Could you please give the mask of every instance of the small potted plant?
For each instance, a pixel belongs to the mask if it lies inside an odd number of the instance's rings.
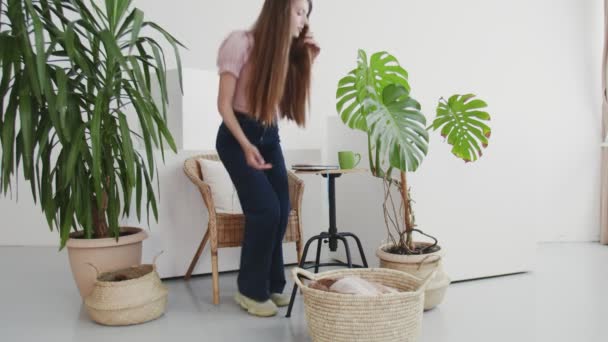
[[[408,187],[406,173],[416,171],[428,153],[429,131],[438,131],[452,147],[452,154],[466,162],[476,161],[483,155],[482,150],[488,146],[491,130],[487,123],[491,117],[485,110],[487,104],[472,94],[450,96],[447,100],[441,97],[436,110],[437,116],[429,126],[419,104],[411,95],[407,71],[401,67],[395,57],[384,51],[373,54],[369,60],[365,51],[359,50],[357,68],[351,71],[338,83],[336,108],[342,120],[348,127],[365,132],[368,139],[369,166],[372,175],[383,180],[385,194],[383,208],[388,238],[386,243],[378,248],[377,253],[382,266],[401,270],[422,277],[437,269],[436,275],[426,291],[425,309],[429,309],[440,303],[450,281],[441,266],[442,249],[435,238],[418,229],[412,207],[411,189]],[[432,242],[414,240],[414,233],[418,233],[432,240]],[[395,201],[394,194],[398,194],[399,199]]]
[[[150,208],[157,220],[157,209],[153,184],[155,164],[153,148],[177,150],[166,123],[167,96],[165,55],[157,40],[141,33],[147,30],[159,34],[172,45],[180,71],[178,41],[154,22],[145,21],[142,10],[131,8],[131,0],[106,0],[100,4],[96,1],[2,0],[0,4],[0,155],[0,185],[5,196],[18,169],[29,183],[35,201],[39,202],[51,230],[56,229],[60,238],[60,250],[67,246],[71,267],[81,295],[85,297],[91,291],[95,278],[95,271],[86,264],[91,262],[103,272],[141,264],[142,239],[147,235],[141,228],[119,227],[119,217],[130,214],[133,204],[140,219],[144,194],[149,217]],[[158,85],[161,101],[155,101],[152,94],[153,85]],[[145,149],[145,158],[135,147],[135,140],[140,140]]]

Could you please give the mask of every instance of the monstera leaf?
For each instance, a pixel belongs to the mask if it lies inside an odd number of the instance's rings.
[[[487,147],[491,133],[490,127],[483,122],[490,121],[490,116],[487,112],[480,110],[487,107],[486,103],[480,99],[476,99],[474,94],[468,94],[464,95],[453,95],[448,100],[440,99],[437,109],[437,116],[430,127],[434,130],[441,129],[441,135],[446,138],[448,143],[453,146],[452,153],[466,162],[471,162],[479,159],[482,155],[482,149]]]
[[[366,120],[370,135],[370,140],[376,143],[376,150],[382,161],[388,159],[391,167],[404,171],[415,171],[419,166],[428,152],[429,135],[426,129],[426,119],[420,110],[421,106],[417,101],[410,97],[408,89],[400,85],[390,84],[383,89],[381,100],[367,99],[364,103],[364,108],[369,110]]]
[[[378,101],[381,97],[383,89],[390,84],[395,84],[400,85],[409,91],[408,74],[399,64],[395,57],[384,51],[373,54],[368,65],[368,59],[367,55],[363,50],[359,50],[358,55],[357,68],[351,71],[343,78],[339,82],[336,94],[337,102],[336,108],[342,120],[348,127],[366,132],[368,131],[367,123],[365,117],[367,113],[364,108],[363,103],[366,99],[370,99]]]

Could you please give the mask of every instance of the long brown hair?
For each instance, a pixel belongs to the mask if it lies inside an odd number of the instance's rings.
[[[304,41],[308,28],[304,28],[298,38],[294,39],[291,35],[291,6],[292,0],[266,0],[259,16],[252,30],[254,44],[249,58],[252,68],[251,76],[248,87],[248,102],[253,115],[260,121],[266,125],[272,124],[275,119],[276,110],[279,109],[281,117],[295,121],[299,126],[304,126],[306,121],[306,110],[309,99],[311,75],[311,55],[309,49],[305,46]],[[312,9],[312,1],[308,0],[309,4],[309,16]]]

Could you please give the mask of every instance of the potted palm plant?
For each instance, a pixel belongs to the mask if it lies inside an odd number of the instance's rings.
[[[407,71],[401,67],[397,59],[386,51],[375,53],[369,59],[364,51],[359,49],[357,67],[340,80],[336,94],[337,102],[336,108],[342,120],[348,127],[365,132],[368,139],[369,166],[372,175],[383,180],[385,194],[383,208],[388,238],[387,243],[379,247],[377,251],[382,266],[397,269],[422,277],[439,268],[435,278],[426,291],[425,309],[429,309],[440,303],[450,280],[441,268],[442,250],[436,238],[418,229],[412,207],[411,189],[408,187],[406,173],[416,171],[428,153],[429,131],[438,131],[452,147],[452,154],[466,162],[476,161],[483,155],[482,150],[488,146],[491,130],[487,123],[491,117],[485,110],[487,104],[472,94],[450,96],[447,100],[441,97],[436,110],[437,116],[429,126],[419,104],[411,95]],[[414,240],[414,233],[418,233],[432,240],[432,242]],[[398,194],[400,200],[394,201],[394,194]]]
[[[131,0],[107,0],[103,2],[75,0],[0,0],[0,142],[1,164],[0,185],[5,196],[15,175],[20,169],[30,186],[35,201],[39,202],[51,230],[56,229],[60,238],[60,250],[67,246],[71,267],[81,295],[85,296],[91,291],[96,272],[86,264],[90,262],[102,271],[123,268],[141,263],[142,240],[147,236],[141,228],[119,227],[119,217],[130,214],[133,205],[140,220],[144,195],[149,220],[150,210],[158,220],[154,186],[155,147],[163,151],[166,145],[176,152],[176,146],[166,124],[167,97],[165,55],[160,44],[144,31],[161,35],[172,47],[180,71],[179,42],[157,24],[145,20],[142,10],[131,8]],[[161,100],[155,102],[151,91],[157,84]],[[141,151],[136,146],[137,140],[146,148]]]

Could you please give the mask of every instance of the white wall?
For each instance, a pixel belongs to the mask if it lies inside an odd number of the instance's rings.
[[[461,172],[461,165],[450,157],[447,148],[438,141],[433,141],[429,158],[414,179],[418,197],[440,192],[446,179],[456,183],[486,184],[488,193],[463,194],[462,202],[467,203],[472,196],[484,195],[486,203],[478,209],[481,215],[485,212],[490,226],[508,216],[523,216],[511,229],[513,234],[534,235],[541,241],[585,241],[598,239],[599,167],[600,116],[599,112],[602,6],[600,1],[561,0],[557,1],[383,1],[375,2],[383,9],[373,10],[367,1],[349,1],[348,11],[344,11],[345,1],[324,1],[316,15],[327,18],[317,30],[326,42],[342,42],[337,46],[330,46],[319,66],[323,75],[335,80],[354,64],[354,50],[360,46],[370,51],[386,49],[395,54],[409,72],[414,94],[421,102],[428,116],[432,117],[437,98],[455,93],[473,91],[488,102],[493,116],[493,137],[489,148],[479,165],[469,166]],[[332,103],[334,82],[326,82],[323,103]],[[376,17],[370,25],[357,26],[354,18],[365,18],[367,12]],[[503,196],[500,191],[504,188],[517,189],[518,193]],[[330,30],[330,23],[341,25],[347,30]],[[423,211],[429,204],[421,201],[418,206]],[[393,29],[398,40],[392,42],[390,33]],[[484,174],[479,170],[491,170],[492,174]],[[505,208],[501,213],[491,208]]]
[[[553,5],[549,3],[544,6],[533,4],[535,11],[552,9],[543,21],[538,21],[532,34],[537,43],[538,54],[529,63],[538,65],[535,69],[530,68],[531,82],[527,88],[536,98],[528,113],[534,115],[543,132],[535,133],[538,144],[534,151],[535,202],[538,209],[537,238],[544,241],[576,241],[599,240],[600,152],[598,144],[601,140],[601,44],[603,40],[602,1],[560,1]],[[544,20],[549,20],[553,25],[543,25]]]
[[[501,178],[508,179],[513,171],[524,170],[531,187],[519,197],[536,208],[535,228],[521,233],[535,235],[539,241],[580,241],[597,240],[599,236],[599,206],[600,72],[603,4],[598,0],[515,0],[509,1],[487,0],[377,0],[316,0],[310,25],[323,49],[315,69],[312,123],[309,130],[291,140],[296,145],[312,149],[319,146],[317,131],[322,130],[322,116],[335,114],[335,88],[337,80],[354,65],[357,48],[363,48],[369,51],[387,50],[396,55],[409,72],[415,94],[431,116],[437,98],[458,92],[473,91],[490,103],[494,122],[494,141],[487,153],[497,158],[513,157],[510,170],[505,170]],[[214,66],[216,48],[229,30],[250,27],[263,1],[226,0],[219,2],[178,0],[171,2],[156,0],[140,0],[135,3],[181,38],[190,48],[184,55],[184,65],[206,69]],[[522,138],[517,126],[501,126],[502,122],[518,117],[520,129],[530,136]]]
[[[600,71],[602,32],[602,3],[598,0],[543,0],[531,1],[433,0],[425,1],[381,0],[372,2],[363,0],[319,0],[314,3],[311,27],[322,47],[322,52],[316,65],[311,129],[297,138],[297,144],[307,147],[318,147],[315,131],[322,125],[315,118],[335,114],[335,86],[338,79],[354,65],[357,48],[364,48],[369,51],[387,50],[396,55],[409,72],[414,92],[430,116],[438,97],[472,90],[490,103],[494,122],[493,142],[485,157],[491,158],[513,158],[510,167],[499,176],[505,180],[513,178],[513,172],[522,171],[530,186],[517,198],[536,210],[532,230],[514,226],[514,231],[535,236],[539,241],[579,241],[598,240],[599,205]],[[186,65],[208,68],[214,65],[217,46],[228,30],[249,27],[263,1],[227,0],[215,3],[187,1],[166,2],[145,0],[138,3],[146,12],[180,35],[190,48],[183,58]],[[518,120],[520,125],[502,126],[504,121]],[[187,11],[175,10],[187,6]],[[431,152],[438,153],[435,145]]]
[[[285,126],[282,132],[285,150],[317,151],[332,161],[333,152],[326,148],[329,141],[348,145],[351,135],[330,130],[327,117],[335,115],[335,89],[338,79],[355,65],[357,48],[363,48],[370,52],[384,49],[396,55],[409,73],[414,93],[431,119],[437,98],[455,93],[473,91],[490,104],[493,131],[492,142],[479,164],[464,166],[451,156],[447,147],[438,138],[432,141],[430,153],[419,172],[410,176],[418,202],[416,206],[420,217],[437,237],[450,239],[449,251],[458,246],[482,245],[481,254],[491,254],[493,245],[520,242],[527,247],[534,241],[597,241],[599,216],[600,68],[602,33],[602,3],[598,0],[539,0],[535,1],[453,0],[404,1],[400,0],[316,0],[310,25],[322,48],[314,72],[311,120],[307,131]],[[183,65],[189,68],[214,70],[217,47],[230,30],[250,27],[260,7],[262,0],[185,1],[138,0],[134,3],[145,11],[147,17],[159,23],[190,47],[183,53]],[[0,245],[56,244],[53,233],[46,233],[43,216],[30,202],[22,182],[20,203],[0,198],[0,212],[4,219],[4,234],[0,236]],[[498,241],[492,231],[506,233],[515,240]],[[520,253],[521,244],[513,244],[511,253]],[[459,235],[451,231],[454,221],[458,223]],[[468,222],[475,222],[475,229],[468,230]],[[487,226],[487,232],[479,234],[481,225]],[[435,209],[437,202],[443,205],[438,213]],[[445,207],[452,202],[459,207]]]

